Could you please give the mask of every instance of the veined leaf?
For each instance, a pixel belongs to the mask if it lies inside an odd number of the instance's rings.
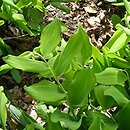
[[[93,69],[95,73],[98,73],[102,71],[102,69],[103,71],[102,66],[99,61],[96,60],[98,59],[93,58]]]
[[[33,0],[33,4],[35,7],[36,8],[40,11],[43,12],[47,9],[43,6],[42,0]]]
[[[30,93],[28,94],[32,96],[30,97],[32,97],[36,100],[45,102],[46,103],[55,103],[59,101],[64,99],[66,95],[67,94],[61,93],[58,91],[58,87],[57,85],[46,80],[45,80],[43,81],[42,81],[38,83],[32,84],[31,86],[27,87],[24,88],[27,93]]]
[[[2,75],[6,73],[7,72],[13,68],[7,64],[3,64],[5,65],[0,66],[0,75]]]
[[[96,80],[98,84],[111,85],[115,85],[119,84],[120,85],[124,83],[128,78],[126,74],[120,69],[110,67],[108,68],[107,68],[103,71],[99,73],[94,74],[96,75]]]
[[[89,59],[92,53],[92,46],[90,44],[89,38],[88,36],[82,28],[80,27],[75,34],[71,36],[68,43],[63,52],[59,56],[55,62],[53,69],[55,70],[55,73],[58,77],[59,76],[67,71],[68,67],[69,68],[71,60],[75,57],[80,57],[80,61],[82,61],[82,63],[83,63]]]
[[[50,53],[56,48],[60,41],[61,32],[61,28],[60,23],[56,18],[55,20],[44,28],[41,35],[40,44],[41,42],[40,46],[40,50],[43,56],[44,56]]]
[[[101,105],[103,109],[110,108],[114,105],[115,102],[112,97],[104,95],[104,91],[108,89],[110,86],[101,85],[97,85],[99,86],[96,86],[94,90],[95,90],[95,95],[99,104]]]
[[[118,105],[123,107],[123,106],[129,102],[129,101],[118,89],[113,86],[110,87],[106,90],[105,90],[104,94],[110,96],[114,98],[114,99],[118,104]]]
[[[44,72],[42,73],[49,71],[50,71],[46,64],[47,63],[41,62],[43,61],[38,61],[34,60],[19,56],[20,57],[9,55],[5,57],[4,56],[3,60],[12,67],[18,69],[29,72],[39,73]]]
[[[95,125],[93,127],[97,124],[98,124],[97,118],[98,119],[100,120],[102,124],[101,127],[102,129],[100,130],[117,130],[118,126],[115,121],[111,118],[110,118],[103,114],[99,112],[93,111],[88,111],[87,116],[87,121],[88,125],[90,125],[94,123]],[[96,129],[94,130],[99,130],[97,129]],[[97,128],[99,127],[98,125]]]
[[[100,61],[100,62],[103,66],[105,64],[104,61],[103,54],[98,50],[99,49],[94,46],[92,46],[92,54],[95,59],[99,59],[97,60]]]
[[[89,128],[88,130],[102,130],[101,121],[101,119],[100,118],[96,118]]]
[[[15,5],[18,6],[19,8],[23,8],[29,6],[32,2],[32,0],[19,0],[17,4]]]
[[[68,89],[68,100],[70,105],[76,107],[82,107],[86,105],[87,105],[88,94],[89,94],[92,89],[93,91],[94,86],[95,88],[95,83],[96,81],[94,73],[92,69],[88,68],[89,69],[85,69],[81,70],[75,74],[74,78]]]
[[[6,126],[7,112],[6,107],[7,99],[3,91],[4,90],[2,86],[0,88],[0,119],[2,126],[3,130],[6,130]]]
[[[118,39],[114,42],[110,49],[108,53],[113,53],[118,51],[124,47],[127,43],[127,36],[125,32],[123,33],[122,33]]]
[[[107,57],[111,59],[112,63],[112,65],[117,67],[120,68],[126,68],[124,69],[129,68],[130,68],[130,62],[120,57],[119,56],[112,53],[110,54],[108,54]]]
[[[67,126],[69,129],[75,130],[79,128],[81,124],[82,120],[82,117],[79,121],[75,120],[74,119],[74,118],[67,114],[62,112],[57,109],[57,110],[54,111],[54,113],[52,113],[51,117],[51,121],[55,123],[62,122],[64,122]]]
[[[119,28],[113,35],[108,42],[104,45],[102,49],[105,54],[107,54],[109,50],[118,38],[120,38],[120,36],[124,33],[123,29]]]

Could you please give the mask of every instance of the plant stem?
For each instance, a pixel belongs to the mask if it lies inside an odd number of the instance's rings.
[[[41,59],[45,62],[52,74],[54,78],[58,84],[58,86],[61,91],[61,92],[66,93],[65,89],[63,87],[56,76],[52,69],[48,63],[43,57],[43,56],[38,53],[36,54],[41,57]]]

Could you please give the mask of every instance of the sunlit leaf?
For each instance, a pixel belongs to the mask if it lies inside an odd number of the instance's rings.
[[[69,103],[71,106],[78,107],[82,107],[86,105],[87,105],[88,95],[93,88],[95,87],[95,83],[96,81],[95,76],[93,70],[92,70],[88,68],[89,69],[85,69],[81,70],[75,74],[74,79],[73,79],[71,84],[69,85],[68,92],[68,97]]]
[[[95,92],[96,98],[98,102],[103,108],[103,109],[110,108],[114,105],[115,102],[112,97],[104,95],[104,91],[108,89],[110,87],[108,86],[103,85],[99,85],[97,86],[96,86],[94,90],[95,90]]]
[[[4,20],[0,20],[0,26],[4,24],[5,23]]]
[[[107,57],[109,57],[111,59],[113,67],[114,66],[120,68],[126,68],[124,69],[129,68],[130,70],[130,62],[124,59],[119,56],[112,53],[110,54],[108,54]]]
[[[94,74],[96,75],[96,80],[98,84],[111,85],[115,85],[119,84],[119,85],[124,83],[127,79],[128,78],[126,74],[120,69],[110,67],[108,68],[107,68],[103,71],[99,73]]]
[[[12,67],[18,69],[29,72],[41,73],[41,72],[45,73],[44,72],[50,71],[46,64],[44,62],[30,59],[23,57],[22,57],[18,56],[20,57],[9,55],[5,57],[4,56],[3,60]]]
[[[45,102],[46,103],[55,103],[59,101],[64,99],[66,95],[66,94],[59,92],[58,87],[57,85],[49,81],[45,80],[44,81],[40,81],[39,83],[32,84],[31,86],[27,87],[24,88],[27,93],[36,100]]]
[[[113,86],[110,87],[106,90],[105,90],[104,94],[109,96],[113,97],[116,102],[118,103],[118,105],[123,107],[123,106],[129,102],[129,98],[128,100],[118,89]]]
[[[69,68],[71,60],[75,57],[77,57],[79,61],[83,64],[89,59],[92,53],[92,47],[90,43],[89,38],[85,31],[80,27],[75,34],[71,36],[68,43],[63,52],[59,56],[55,62],[54,67],[55,73],[58,77],[59,76],[67,71],[68,67]]]
[[[0,75],[2,75],[6,73],[7,72],[13,68],[7,64],[3,64],[5,65],[0,66]]]
[[[109,50],[118,38],[120,38],[120,36],[124,33],[123,29],[119,28],[113,35],[109,40],[102,48],[102,49],[104,53],[108,53]]]
[[[61,33],[61,28],[60,23],[56,18],[55,20],[44,28],[41,35],[40,44],[41,42],[40,46],[40,50],[43,56],[47,55],[48,54],[54,50],[56,48],[60,41]]]

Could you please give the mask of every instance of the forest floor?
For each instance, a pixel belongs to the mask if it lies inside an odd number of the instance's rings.
[[[111,6],[111,4],[106,3],[100,0],[82,0],[81,2],[77,3],[70,3],[66,5],[71,9],[70,13],[66,13],[50,6],[48,7],[48,11],[43,18],[43,24],[47,24],[51,22],[54,18],[58,18],[68,27],[68,31],[64,32],[63,35],[64,39],[67,41],[71,35],[75,32],[78,27],[78,26],[82,25],[84,28],[86,32],[90,37],[93,44],[99,48],[101,48],[109,39],[112,35],[114,31],[114,29],[111,22],[111,17],[114,13],[117,14],[123,14],[122,10],[119,8]],[[37,115],[36,115],[34,106],[35,104],[31,97],[30,97],[23,91],[22,87],[26,85],[27,86],[39,81],[39,80],[35,74],[22,72],[23,71],[19,71],[22,78],[21,83],[18,84],[12,77],[10,73],[0,76],[0,80],[1,86],[4,86],[4,88],[12,93],[12,102],[18,106],[22,107],[24,110],[29,111],[30,115],[35,119],[37,119]],[[14,35],[15,37],[14,26],[13,28],[10,24],[10,27],[5,25],[0,31],[0,35],[9,46],[14,49],[14,54],[18,55],[25,51],[29,51],[33,50],[33,48],[39,45],[39,37],[35,38],[36,37],[30,37],[28,36],[20,38],[15,38]],[[0,65],[4,64],[1,60]]]

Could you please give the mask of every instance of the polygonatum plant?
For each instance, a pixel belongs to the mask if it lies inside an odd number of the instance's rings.
[[[9,114],[11,119],[12,119],[17,123],[16,127],[20,129],[28,130],[32,129],[49,130],[118,130],[130,130],[129,116],[130,108],[130,51],[129,40],[130,42],[129,28],[122,26],[124,25],[118,24],[116,27],[117,29],[113,35],[106,44],[102,47],[101,51],[91,43],[91,40],[82,27],[79,27],[75,33],[71,36],[67,42],[62,38],[62,29],[61,22],[56,19],[53,21],[42,30],[40,41],[40,46],[36,47],[32,52],[30,51],[25,52],[18,56],[10,55],[2,57],[6,64],[0,67],[0,73],[4,73],[10,70],[15,69],[21,70],[23,71],[37,73],[41,81],[40,81],[29,86],[23,86],[25,91],[36,101],[36,111],[38,116],[44,121],[43,125],[40,124],[20,108],[11,103],[9,99],[7,101],[8,94],[5,95],[2,86],[0,93],[1,98],[0,103],[2,109],[0,109],[0,119],[2,127],[5,130],[6,128],[6,120],[8,117],[7,111]]]

